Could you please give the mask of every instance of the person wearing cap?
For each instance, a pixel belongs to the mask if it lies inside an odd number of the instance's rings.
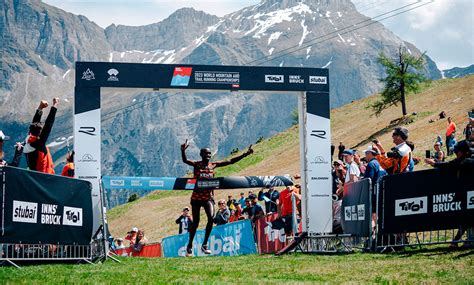
[[[207,221],[203,243],[201,246],[201,251],[206,254],[211,254],[207,243],[212,230],[213,224],[214,205],[213,200],[213,194],[214,188],[208,188],[206,189],[194,189],[191,197],[191,201],[193,224],[189,231],[190,234],[188,244],[186,248],[186,256],[193,256],[193,242],[200,219],[200,210],[203,206],[207,217]],[[247,156],[253,153],[252,145],[249,146],[248,150],[240,155],[227,160],[211,162],[211,150],[208,148],[202,148],[200,151],[201,161],[188,160],[186,154],[186,150],[189,146],[187,139],[184,144],[181,145],[181,151],[182,161],[186,164],[192,166],[195,179],[212,179],[216,168],[230,165],[235,163]]]
[[[372,146],[368,146],[368,148],[364,151],[365,157],[368,162],[365,173],[364,174],[364,178],[370,178],[372,187],[371,191],[372,199],[372,213],[376,213],[376,199],[375,186],[380,180],[383,176],[387,175],[386,171],[381,167],[376,157],[378,153]],[[375,216],[372,218],[375,220]]]
[[[265,216],[265,213],[261,205],[259,203],[258,205],[258,200],[256,195],[252,193],[252,194],[249,195],[249,197],[252,208],[250,213],[250,217],[251,221],[255,223],[257,220]]]
[[[187,233],[193,224],[193,221],[191,216],[189,212],[190,211],[189,207],[184,207],[186,208],[183,208],[181,215],[177,218],[175,222],[179,225],[179,229],[178,233],[181,234]]]
[[[242,215],[248,219],[250,219],[252,209],[252,205],[249,197],[245,198],[245,206],[242,210]]]
[[[137,234],[136,239],[133,245],[131,245],[132,252],[137,253],[141,252],[144,246],[147,244],[148,240],[145,236],[145,232],[142,230],[138,230]]]
[[[354,160],[354,156],[355,152],[351,149],[346,149],[343,153],[344,160],[346,164],[346,174],[345,178],[344,183],[349,183],[358,181],[360,176],[360,171],[359,167],[355,161]]]
[[[114,241],[116,242],[115,249],[124,249],[125,247],[124,243],[123,245],[123,240],[122,238],[118,238]]]
[[[258,200],[261,201],[265,201],[265,211],[267,214],[272,212],[275,213],[277,212],[277,206],[279,203],[279,199],[280,195],[278,191],[276,190],[274,186],[267,185],[265,188],[269,190],[267,192],[263,192],[263,189],[259,191],[258,196]]]
[[[54,123],[58,105],[59,103],[59,98],[53,98],[53,104],[50,109],[48,116],[44,124],[41,121],[42,112],[49,104],[45,101],[41,101],[37,110],[36,111],[29,129],[29,134],[26,139],[23,151],[26,157],[28,166],[30,170],[38,171],[44,173],[55,174],[53,162],[50,150],[46,145]]]
[[[137,227],[133,227],[128,233],[127,231],[127,237],[126,235],[125,240],[129,240],[130,242],[130,246],[133,246],[135,244],[137,236],[138,230],[138,228]]]
[[[364,151],[366,159],[368,163],[364,174],[364,178],[370,178],[372,182],[372,186],[373,185],[378,182],[381,177],[385,175],[386,175],[386,171],[382,168],[376,158],[377,154],[378,154],[376,150],[371,146],[367,146],[369,147]]]
[[[233,213],[229,219],[229,222],[233,222],[241,220],[246,218],[243,215],[243,209],[241,206],[240,202],[236,201],[233,202],[235,209]]]
[[[391,150],[392,151],[386,153],[382,145],[378,140],[374,140],[373,149],[378,152],[376,158],[384,170],[389,174],[394,174],[406,172],[408,168],[411,157],[412,156],[410,147],[406,143],[407,138],[408,140],[409,133],[407,129],[403,127],[398,127],[393,130],[392,136],[392,140],[395,145]]]

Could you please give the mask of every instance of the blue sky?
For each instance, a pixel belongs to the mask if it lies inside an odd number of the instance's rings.
[[[410,12],[382,22],[387,27],[403,39],[413,43],[422,51],[427,51],[428,55],[436,62],[439,68],[444,69],[459,66],[467,66],[474,63],[474,0],[436,0],[430,4]],[[113,23],[118,24],[136,26],[149,24],[158,22],[166,18],[176,10],[185,7],[191,7],[214,15],[221,16],[261,2],[258,0],[130,0],[46,0],[45,2],[69,12],[83,15],[104,28]],[[352,0],[362,13],[370,17],[375,16],[418,0]],[[430,0],[419,0],[425,2]]]

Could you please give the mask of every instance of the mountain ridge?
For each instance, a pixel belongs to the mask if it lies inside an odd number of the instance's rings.
[[[270,56],[265,65],[278,66],[327,67],[331,73],[331,106],[336,107],[377,92],[382,85],[378,80],[383,74],[383,68],[377,63],[376,56],[381,50],[392,56],[402,44],[415,55],[422,54],[417,48],[399,38],[379,23],[344,34],[341,29],[361,21],[370,20],[358,12],[350,1],[265,1],[219,18],[193,9],[180,9],[161,22],[141,27],[113,26],[103,29],[83,16],[78,16],[44,4],[36,0],[7,0],[6,5],[6,34],[20,44],[9,44],[4,56],[6,67],[4,74],[9,84],[1,87],[0,105],[5,111],[0,116],[13,139],[22,140],[26,134],[26,127],[22,130],[15,127],[20,122],[27,124],[40,99],[61,98],[60,111],[50,140],[72,135],[72,109],[75,72],[72,65],[76,61],[139,62],[143,63],[224,64],[242,65]],[[187,138],[194,139],[191,155],[197,155],[199,147],[206,146],[216,149],[218,157],[226,156],[233,148],[247,145],[262,136],[268,137],[291,126],[292,118],[291,112],[296,106],[295,96],[280,94],[270,96],[255,93],[238,96],[227,93],[199,93],[180,92],[176,96],[161,92],[146,92],[142,90],[125,93],[118,90],[104,90],[102,105],[104,114],[113,114],[103,119],[103,168],[112,174],[131,175],[178,175],[187,171],[179,162],[178,145]],[[428,57],[424,72],[427,78],[435,79],[442,77],[435,64]],[[140,40],[156,34],[162,27],[180,27],[171,29],[160,38],[140,46]],[[304,48],[276,59],[270,57],[291,47]],[[331,33],[333,38],[305,47],[313,39]],[[55,160],[60,159],[65,151],[64,147],[53,151]],[[183,15],[195,15],[190,19],[183,19]],[[125,50],[142,47],[149,50]],[[119,113],[111,113],[115,110],[124,110]]]

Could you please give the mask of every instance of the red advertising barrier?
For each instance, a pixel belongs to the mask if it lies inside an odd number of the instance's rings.
[[[131,248],[129,247],[122,249],[117,249],[116,248],[115,253],[120,256],[124,256],[145,257],[161,257],[162,255],[161,244],[159,243],[152,243],[150,244],[146,244],[142,249],[140,252],[133,252]]]
[[[274,213],[275,214],[270,214],[258,220],[256,223],[257,240],[259,253],[276,253],[281,249],[286,246],[287,242],[285,233],[284,228],[278,229],[272,229],[272,222],[278,219],[277,218],[278,214]]]

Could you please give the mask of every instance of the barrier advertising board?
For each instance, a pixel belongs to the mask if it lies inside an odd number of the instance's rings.
[[[252,227],[250,220],[241,220],[243,221],[234,222],[214,227],[211,233],[208,244],[213,256],[234,256],[248,254],[253,254],[257,253]],[[162,240],[162,249],[164,257],[172,257],[185,256],[187,243],[189,238],[189,233],[167,237]],[[206,255],[200,250],[204,237],[205,230],[197,230],[193,245],[193,250],[194,256],[201,256]]]
[[[1,214],[2,228],[0,239],[0,243],[29,243],[36,244],[40,243],[89,245],[91,240],[92,226],[92,211],[91,186],[90,182],[11,167],[2,167],[0,171],[3,175],[2,182],[3,189]]]

